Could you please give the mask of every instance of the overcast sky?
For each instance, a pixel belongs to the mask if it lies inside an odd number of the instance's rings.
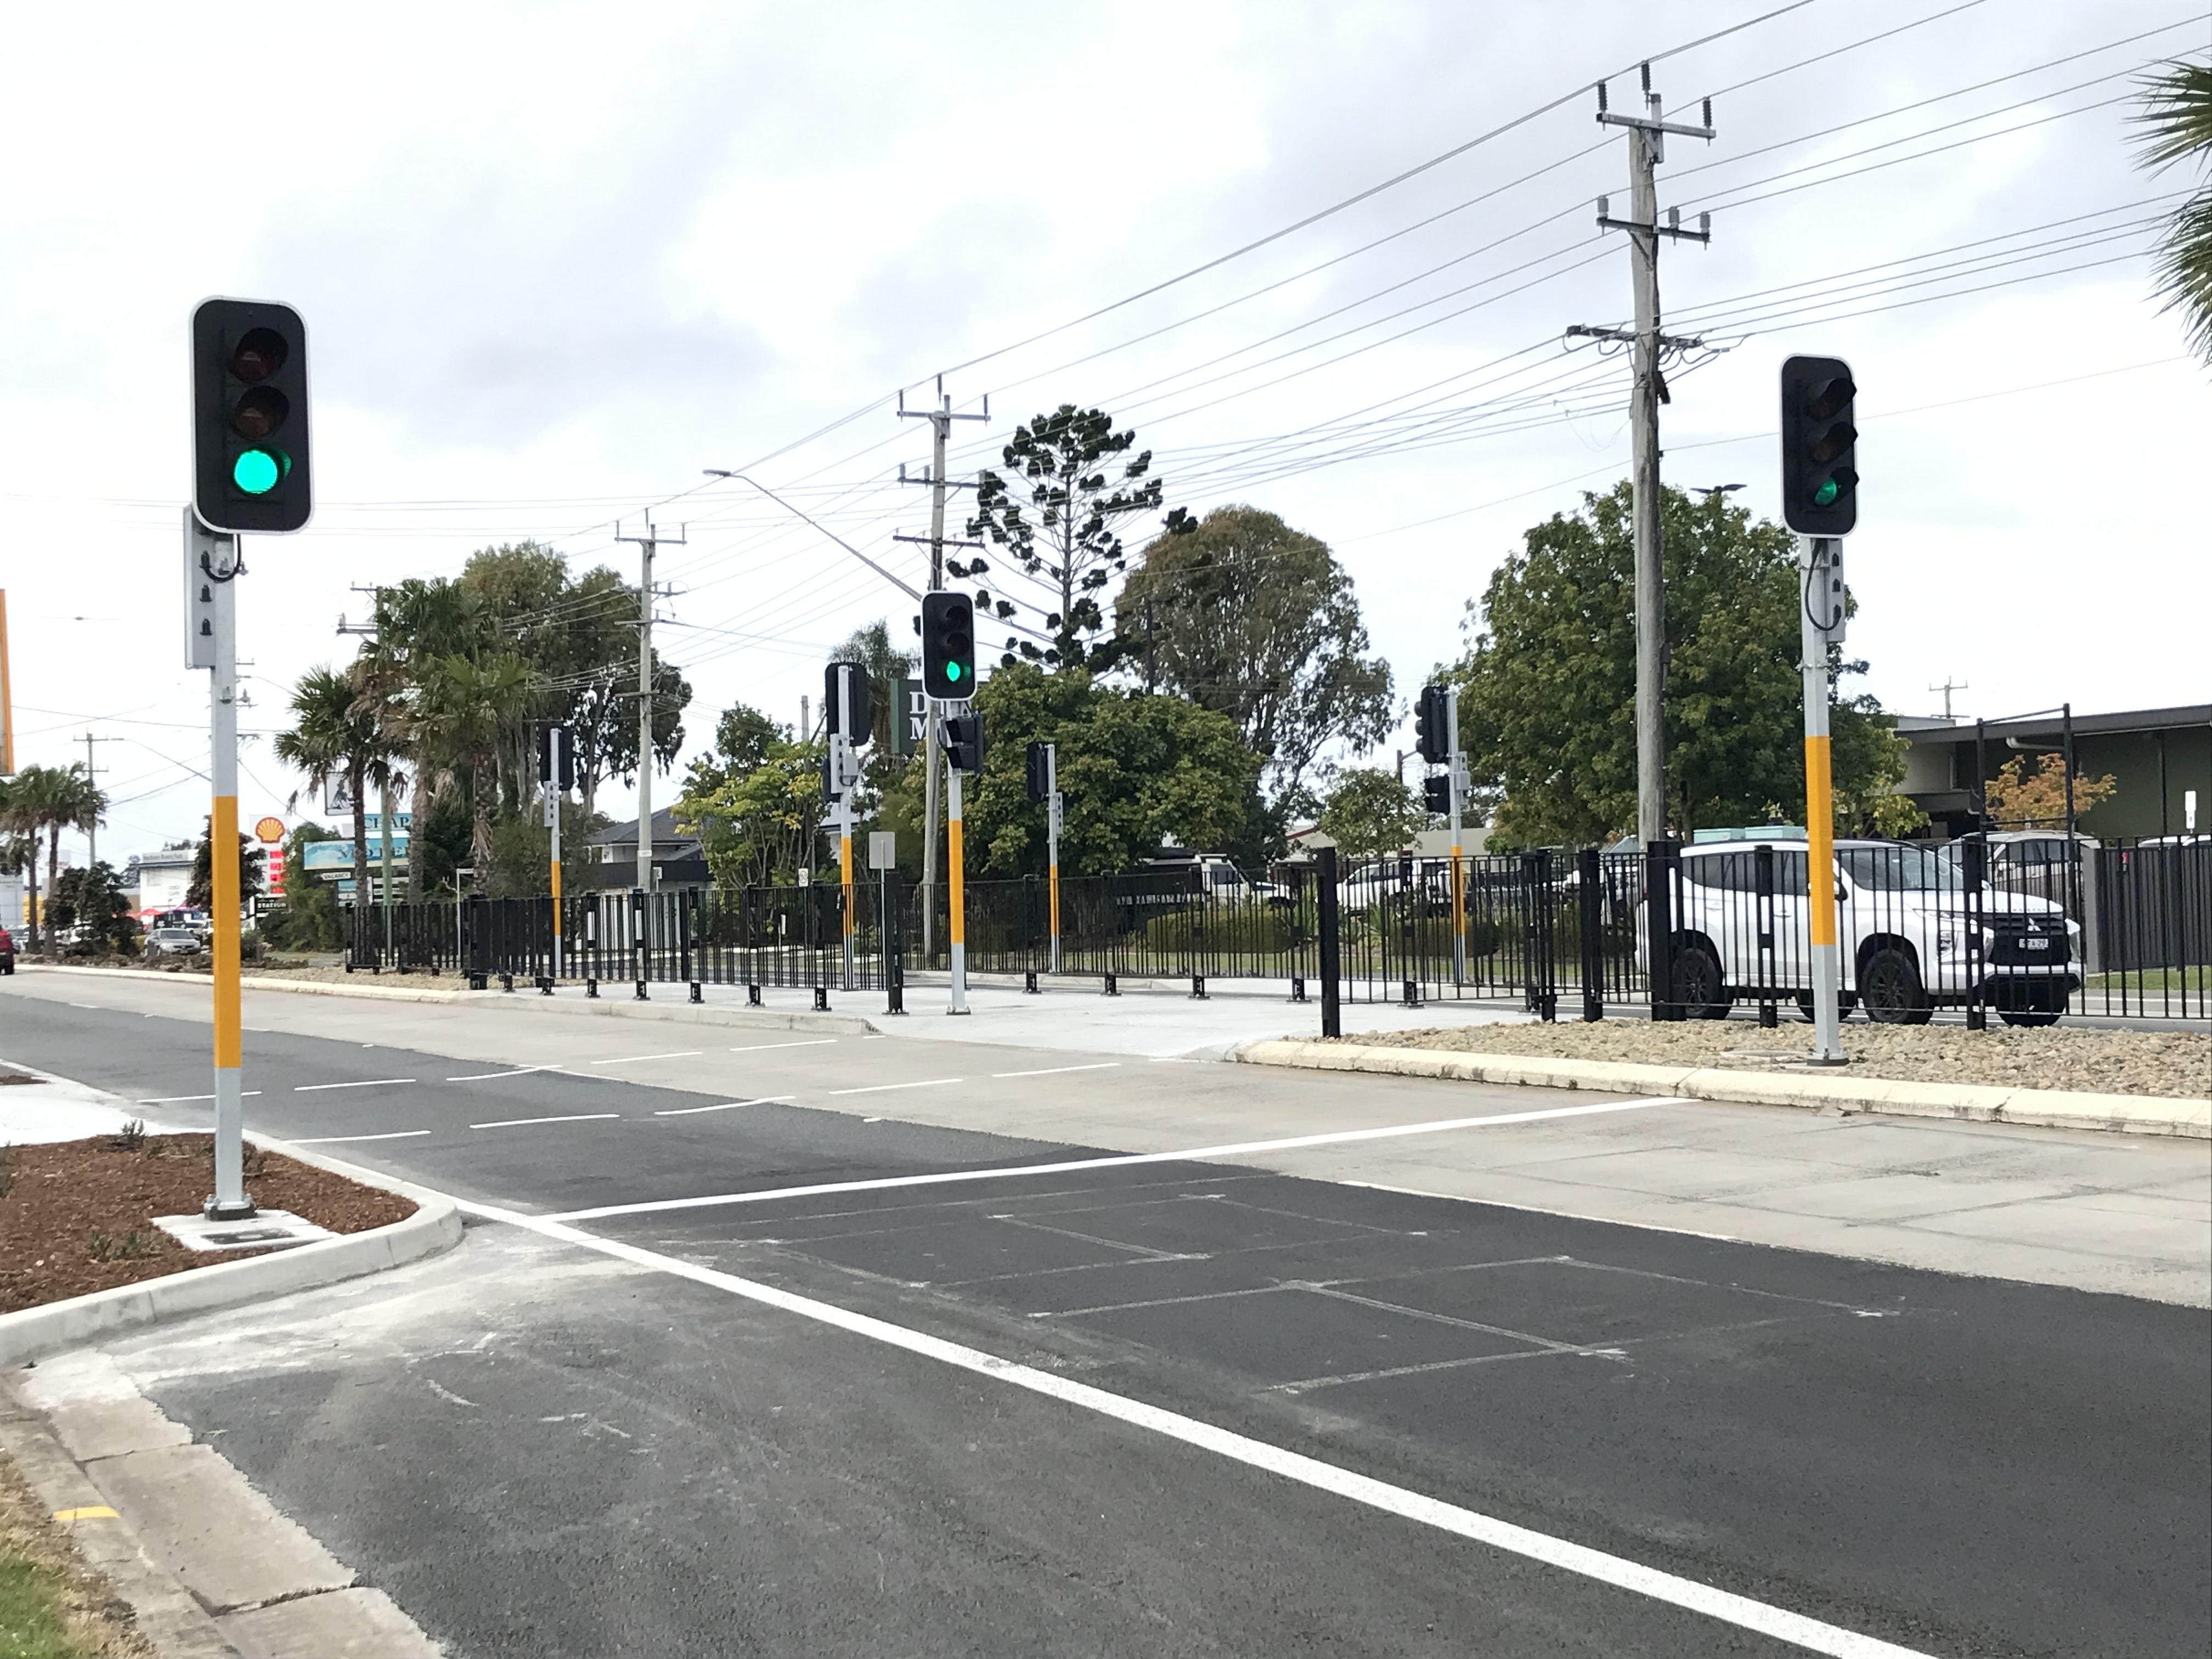
[[[905,636],[910,603],[818,534],[702,468],[749,466],[880,562],[915,574],[927,498],[895,480],[927,458],[927,424],[896,416],[899,388],[993,416],[960,428],[957,471],[993,459],[1017,422],[1064,401],[1107,408],[1155,452],[1170,506],[1261,505],[1337,550],[1405,694],[1462,646],[1462,611],[1528,526],[1624,476],[1628,447],[1620,365],[1561,343],[1567,325],[1626,320],[1628,251],[1592,222],[1598,193],[1626,212],[1626,139],[1594,124],[1595,80],[1631,107],[1641,58],[1678,118],[1714,93],[1717,141],[1669,140],[1660,203],[1714,212],[1712,245],[1662,251],[1667,327],[1711,346],[1674,373],[1663,431],[1670,484],[1745,483],[1739,501],[1775,513],[1774,374],[1793,350],[1847,356],[1861,385],[1863,507],[1849,568],[1862,608],[1849,643],[1887,707],[1936,713],[1949,678],[1960,714],[2117,709],[2212,699],[2205,498],[2212,390],[2150,287],[2151,220],[2197,179],[2132,166],[2124,100],[2145,64],[2212,48],[2207,9],[2172,0],[1814,0],[1701,45],[1768,3],[1267,4],[697,6],[3,7],[0,428],[18,764],[82,759],[90,730],[115,804],[100,850],[114,860],[195,830],[205,807],[205,678],[181,667],[179,509],[187,489],[186,319],[211,292],[288,300],[309,319],[320,501],[308,532],[249,543],[240,613],[257,732],[274,730],[301,672],[351,653],[332,626],[365,606],[349,586],[457,571],[473,547],[529,537],[632,576],[643,510],[690,540],[663,553],[663,647],[693,680],[692,749],[739,698],[793,721],[834,641],[879,616]],[[244,751],[247,821],[298,788],[260,738]],[[1477,138],[1450,160],[1185,280],[1170,281]]]

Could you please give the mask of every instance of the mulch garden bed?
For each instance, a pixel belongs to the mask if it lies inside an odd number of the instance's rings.
[[[72,1141],[0,1149],[0,1314],[262,1252],[191,1250],[154,1226],[152,1217],[197,1213],[214,1188],[212,1135],[126,1133]],[[416,1207],[410,1200],[248,1146],[245,1159],[246,1190],[257,1205],[288,1211],[337,1234],[365,1231],[406,1218]]]

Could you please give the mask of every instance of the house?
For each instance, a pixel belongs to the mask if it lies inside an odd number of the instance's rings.
[[[2212,831],[2212,704],[2073,716],[2069,723],[2076,775],[2115,778],[2115,792],[2077,819],[2078,830],[2104,841]],[[2069,722],[2056,712],[2021,719],[1982,723],[1902,716],[1896,728],[1909,745],[1905,776],[1898,788],[1930,816],[1929,837],[1954,836],[1972,830],[1976,781],[1994,778],[2006,763],[2026,757],[2026,769],[2033,769],[2042,755],[2063,751]]]
[[[653,850],[656,885],[664,890],[711,887],[712,879],[699,838],[678,832],[672,808],[661,808],[652,817]],[[639,842],[635,820],[615,823],[586,836],[586,844],[592,851],[592,861],[577,885],[587,890],[627,889],[635,885]]]

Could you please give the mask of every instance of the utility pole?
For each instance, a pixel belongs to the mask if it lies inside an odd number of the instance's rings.
[[[1932,692],[1940,692],[1943,697],[1943,717],[1947,722],[1954,719],[1953,695],[1955,690],[1971,689],[1969,683],[1952,682],[1947,674],[1947,680],[1941,684],[1929,684],[1927,689]]]
[[[685,529],[672,536],[656,532],[648,512],[645,516],[645,533],[640,537],[617,534],[617,540],[634,543],[641,548],[641,595],[639,665],[638,844],[636,851],[635,886],[648,894],[653,888],[653,853],[651,775],[653,759],[653,729],[654,708],[652,632],[653,599],[653,566],[657,547],[663,543],[683,546],[686,542]]]
[[[951,423],[957,420],[989,421],[987,396],[981,414],[955,413],[939,376],[936,382],[937,404],[933,410],[905,410],[902,392],[898,413],[902,418],[927,418],[933,428],[933,463],[927,478],[908,480],[902,465],[901,482],[929,483],[932,492],[928,592],[941,591],[944,586],[945,519],[947,489],[972,487],[947,479],[947,455]],[[938,866],[939,799],[941,750],[939,722],[933,715],[926,721],[924,854],[921,880],[922,953],[927,957],[933,948],[934,894]],[[895,539],[917,542],[922,538],[898,535]],[[952,545],[974,547],[981,544],[955,541]]]
[[[94,744],[100,741],[115,741],[111,738],[100,738],[88,731],[83,738],[87,750],[87,767],[88,782],[93,781],[100,771],[106,769],[98,768],[94,762]],[[88,872],[97,863],[96,848],[97,814],[87,830],[88,843],[87,866]]]
[[[1608,198],[1598,198],[1597,223],[1629,233],[1634,295],[1634,326],[1632,331],[1577,325],[1568,334],[1627,342],[1632,350],[1632,470],[1637,666],[1635,708],[1638,766],[1638,840],[1647,845],[1666,835],[1664,697],[1666,647],[1658,408],[1669,399],[1661,368],[1665,356],[1703,343],[1666,337],[1661,331],[1656,253],[1661,236],[1710,242],[1710,215],[1701,215],[1698,230],[1682,229],[1675,210],[1661,224],[1656,198],[1656,167],[1663,161],[1666,134],[1712,139],[1711,100],[1705,100],[1701,125],[1665,121],[1647,63],[1640,70],[1645,112],[1639,116],[1609,112],[1605,82],[1598,83],[1598,123],[1628,128],[1631,218],[1611,218]]]

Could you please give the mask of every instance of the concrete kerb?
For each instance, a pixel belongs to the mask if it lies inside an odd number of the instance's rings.
[[[405,1265],[451,1248],[462,1237],[462,1218],[453,1200],[440,1194],[321,1158],[308,1150],[257,1136],[248,1137],[256,1146],[411,1199],[418,1206],[413,1215],[390,1225],[241,1260],[215,1262],[161,1278],[0,1315],[0,1368],[18,1365],[112,1334],[180,1317],[233,1308]]]
[[[1270,1039],[1239,1043],[1225,1057],[1247,1063],[1636,1094],[1662,1094],[1734,1103],[1762,1104],[2212,1139],[2212,1100],[1851,1078],[1828,1073],[1788,1073],[1481,1054],[1288,1039]]]

